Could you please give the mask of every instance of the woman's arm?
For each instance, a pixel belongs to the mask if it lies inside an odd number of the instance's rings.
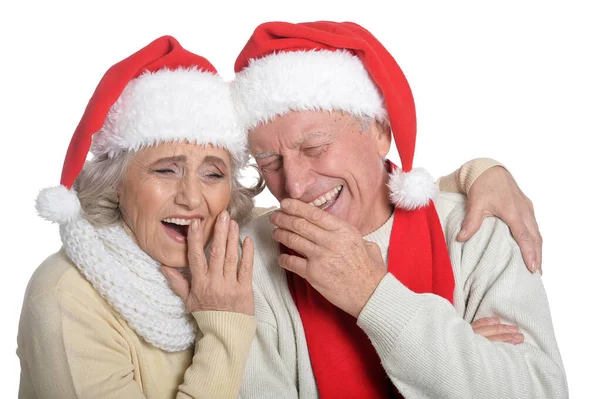
[[[216,221],[208,260],[204,253],[202,231],[198,220],[193,220],[187,234],[188,260],[191,279],[187,279],[176,269],[163,266],[162,270],[175,293],[181,297],[188,311],[192,313],[197,321],[201,337],[196,343],[196,352],[193,365],[186,371],[184,383],[179,387],[181,392],[177,398],[234,398],[238,396],[250,346],[254,337],[256,326],[252,288],[252,274],[254,253],[252,240],[248,237],[242,242],[241,259],[239,259],[239,227],[236,222],[230,219],[227,211],[223,211]]]
[[[64,399],[84,397],[88,398],[127,399],[145,398],[140,386],[141,382],[132,363],[132,354],[121,323],[110,312],[86,298],[78,298],[69,293],[56,289],[41,293],[26,299],[21,316],[18,353],[21,360],[22,375],[19,398],[56,398]],[[198,338],[192,363],[185,372],[183,382],[178,388],[174,385],[170,391],[177,392],[175,398],[236,398],[250,345],[254,336],[256,325],[253,317],[239,313],[206,311],[193,313],[199,327]]]
[[[248,355],[249,349],[254,337],[256,328],[255,317],[240,313],[216,311],[200,311],[192,313],[199,326],[199,338],[196,342],[195,351],[192,365],[186,370],[183,383],[179,387],[177,399],[190,398],[235,398],[238,394]]]

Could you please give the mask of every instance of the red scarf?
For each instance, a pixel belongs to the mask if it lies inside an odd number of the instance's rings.
[[[357,326],[355,318],[334,306],[322,296],[304,279],[293,273],[287,273],[289,289],[297,307],[304,327],[310,358],[320,397],[324,399],[337,398],[401,398],[401,395],[392,384],[381,365],[381,361],[365,333]],[[427,207],[412,211],[395,209],[388,253],[388,271],[407,287],[417,293],[434,293],[452,302],[454,287],[454,277],[438,215],[432,201]],[[282,246],[282,252],[292,252]]]

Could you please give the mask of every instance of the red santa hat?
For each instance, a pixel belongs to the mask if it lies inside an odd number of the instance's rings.
[[[426,206],[437,192],[437,186],[430,174],[422,168],[413,169],[413,160],[416,136],[416,118],[414,102],[410,87],[402,71],[392,56],[372,34],[357,24],[347,22],[339,23],[322,21],[296,24],[276,22],[262,24],[257,28],[237,59],[235,65],[236,76],[233,89],[234,101],[240,122],[246,131],[291,111],[320,110],[339,110],[358,117],[370,117],[390,125],[401,160],[402,169],[393,171],[390,175],[389,185],[391,200],[397,207],[410,210]]]
[[[60,186],[42,190],[37,200],[36,206],[41,216],[54,222],[65,223],[79,216],[80,204],[75,192],[71,188],[81,170],[90,151],[94,156],[107,155],[111,157],[123,151],[134,151],[163,142],[185,141],[200,144],[210,144],[228,150],[237,166],[242,165],[247,159],[245,132],[238,127],[234,113],[229,84],[219,77],[213,65],[205,58],[187,51],[173,37],[163,36],[110,68],[102,78],[88,104],[71,140],[64,162]]]

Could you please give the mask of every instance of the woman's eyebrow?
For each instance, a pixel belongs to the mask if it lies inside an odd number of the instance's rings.
[[[185,162],[187,159],[188,158],[184,155],[177,155],[179,156],[166,157],[156,160],[153,164],[165,162]]]
[[[209,163],[213,163],[218,164],[223,167],[226,168],[227,168],[225,161],[221,158],[217,156],[211,155],[209,155],[205,157],[202,162],[204,164]]]

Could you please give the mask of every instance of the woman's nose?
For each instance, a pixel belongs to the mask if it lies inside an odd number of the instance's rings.
[[[180,205],[187,207],[189,209],[195,209],[200,206],[203,200],[202,193],[202,189],[200,184],[194,179],[194,181],[182,180],[178,187],[178,191],[175,197],[175,202]]]

